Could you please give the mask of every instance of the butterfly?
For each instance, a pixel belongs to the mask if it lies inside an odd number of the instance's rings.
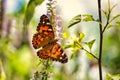
[[[38,25],[36,31],[37,31],[36,35],[35,33],[32,40],[32,44],[35,49],[41,48],[42,46],[42,49],[39,49],[37,52],[37,56],[39,56],[39,58],[44,59],[52,59],[54,61],[58,61],[62,63],[64,63],[68,62],[68,58],[66,54],[62,48],[57,42],[59,40],[55,39],[55,35],[51,24],[49,18],[48,19],[47,15],[42,15],[40,19],[40,21]]]

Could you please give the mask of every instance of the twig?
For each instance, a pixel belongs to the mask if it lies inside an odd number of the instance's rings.
[[[102,23],[101,16],[101,0],[98,0],[98,9],[100,24],[99,22],[100,35],[99,50],[99,57],[98,61],[99,67],[99,79],[102,80],[102,68],[101,64],[102,54],[102,50],[103,38],[102,28],[102,24],[100,23]]]
[[[102,34],[104,32],[109,24],[110,15],[111,13],[110,6],[110,2],[108,2],[109,6],[108,9],[108,13],[107,22],[104,28],[103,29]],[[110,0],[108,0],[108,1],[109,1]]]

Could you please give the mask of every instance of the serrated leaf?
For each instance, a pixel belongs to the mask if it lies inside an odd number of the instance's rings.
[[[95,20],[92,15],[86,14],[81,16],[83,16],[83,21],[87,22],[88,21],[95,21]]]
[[[91,59],[91,60],[95,58],[88,52],[86,52],[86,56],[90,59]]]
[[[74,25],[80,22],[81,20],[81,15],[78,15],[76,16],[69,21],[67,27],[69,28]]]
[[[88,42],[85,42],[86,45],[91,49],[95,41],[95,39]]]
[[[36,6],[40,5],[44,0],[30,0],[28,4],[25,12],[24,25],[28,25],[33,16]]]
[[[80,33],[78,41],[81,42],[85,35],[84,33]]]

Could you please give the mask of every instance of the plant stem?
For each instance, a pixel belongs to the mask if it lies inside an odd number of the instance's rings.
[[[93,57],[98,60],[100,59],[93,54],[87,50],[83,48],[82,49],[87,52]]]
[[[103,39],[102,26],[101,13],[101,0],[98,0],[98,10],[100,23],[99,24],[100,33],[100,37],[99,50],[99,57],[98,61],[99,71],[99,79],[102,80],[102,68],[101,64],[102,54],[102,49]]]

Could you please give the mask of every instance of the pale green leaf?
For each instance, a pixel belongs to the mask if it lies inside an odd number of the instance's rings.
[[[113,79],[110,74],[107,73],[106,76],[106,80],[113,80]]]
[[[83,48],[81,44],[77,41],[74,41],[74,48],[77,48],[82,49]]]
[[[91,49],[95,41],[95,39],[88,42],[85,42],[86,45]]]
[[[76,16],[69,21],[67,27],[69,28],[74,25],[80,22],[81,20],[81,15],[78,15]]]
[[[63,46],[64,49],[71,48],[75,47],[74,46],[73,44],[68,44],[70,45]]]
[[[86,14],[82,15],[83,17],[83,21],[87,22],[88,21],[95,21],[95,20],[92,15]]]
[[[77,41],[81,42],[85,35],[84,33],[80,33],[79,38],[79,40]]]
[[[24,25],[28,25],[32,18],[33,17],[36,6],[40,5],[44,0],[30,0],[26,8],[24,21]]]
[[[109,23],[116,19],[116,18],[120,17],[120,14],[119,14],[115,16],[109,21]]]
[[[120,28],[120,21],[117,21],[116,23]]]
[[[68,33],[66,32],[65,31],[62,35],[63,38],[67,38],[68,39],[70,37]]]
[[[112,25],[113,24],[109,25],[108,24],[107,29],[108,29],[112,27],[118,27],[120,26],[116,24]]]
[[[120,80],[120,74],[112,75],[111,76],[108,72],[106,75],[106,80]]]

